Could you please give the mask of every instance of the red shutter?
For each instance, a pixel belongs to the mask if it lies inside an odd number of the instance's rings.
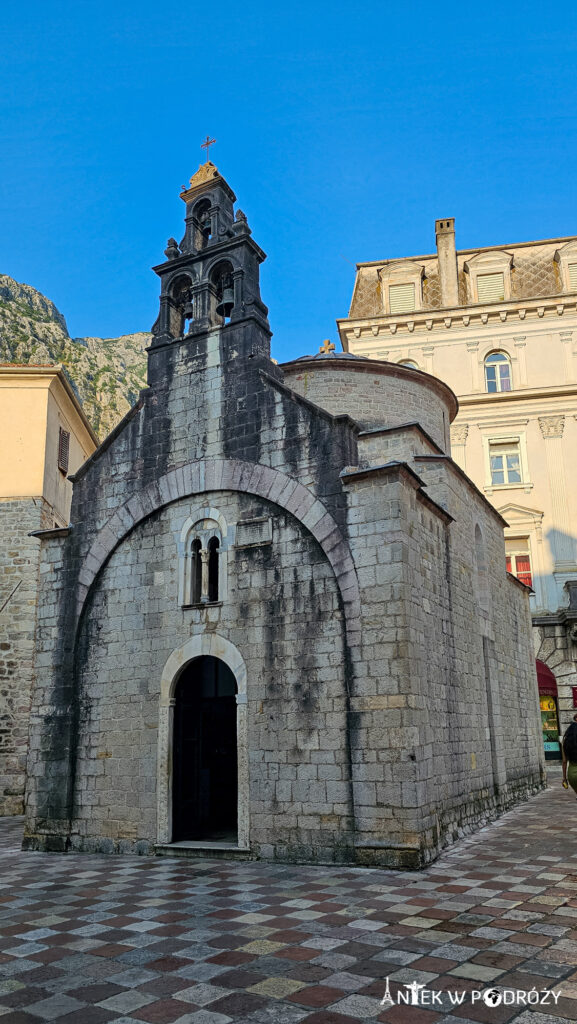
[[[529,555],[516,555],[516,575],[519,580],[527,586],[532,587],[532,577],[530,559]]]

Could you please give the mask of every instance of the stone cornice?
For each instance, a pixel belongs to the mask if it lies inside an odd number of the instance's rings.
[[[535,388],[515,389],[509,392],[498,392],[490,394],[486,392],[472,393],[459,396],[459,407],[461,411],[470,406],[485,405],[488,409],[495,406],[506,406],[525,401],[548,400],[566,397],[574,397],[577,401],[577,384],[562,384]]]
[[[556,317],[561,317],[566,313],[573,314],[577,313],[577,293],[564,293],[556,296],[538,297],[525,300],[513,299],[504,302],[452,307],[428,310],[416,310],[408,314],[396,315],[381,313],[371,317],[341,318],[336,321],[344,350],[349,351],[348,341],[351,335],[357,340],[394,337],[400,332],[404,335],[422,334],[426,336],[438,330],[446,331],[452,328],[476,330],[487,325],[498,326],[505,323]]]

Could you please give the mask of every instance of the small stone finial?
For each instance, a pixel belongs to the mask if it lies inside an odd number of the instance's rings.
[[[167,246],[164,253],[169,260],[175,259],[181,255],[179,247],[176,239],[170,237],[167,242]]]
[[[240,208],[236,212],[233,228],[234,235],[248,235],[252,233],[248,225],[247,217]]]
[[[322,346],[319,349],[319,353],[322,353],[328,355],[330,352],[335,351],[335,344],[329,341],[331,339],[325,339]]]

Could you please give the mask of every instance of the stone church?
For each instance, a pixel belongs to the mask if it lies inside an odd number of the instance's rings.
[[[270,357],[270,328],[259,288],[259,267],[265,257],[223,176],[207,161],[180,195],[186,206],[184,238],[168,240],[165,262],[154,268],[161,281],[160,310],[149,351],[149,385],[134,408],[75,475],[70,527],[43,531],[35,691],[31,719],[25,848],[195,855],[208,851],[231,857],[417,868],[431,860],[443,845],[543,786],[543,770],[527,587],[506,573],[502,518],[450,457],[449,428],[458,408],[455,396],[443,382],[417,369],[337,352],[326,342],[319,353],[278,366]]]

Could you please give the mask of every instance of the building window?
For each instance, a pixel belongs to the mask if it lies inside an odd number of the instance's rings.
[[[507,538],[505,542],[506,560],[506,570],[516,576],[521,582],[532,588],[532,572],[528,538]]]
[[[511,391],[511,364],[508,356],[501,352],[495,352],[488,355],[484,360],[485,370],[486,391],[490,393]]]
[[[195,606],[200,607],[221,603],[226,600],[227,584],[227,570],[226,566],[228,545],[226,521],[219,511],[213,508],[199,508],[184,524],[181,531],[179,546],[179,603],[185,607]]]
[[[479,302],[492,302],[503,301],[505,297],[504,273],[491,273],[489,274],[479,274],[477,278],[477,290]]]
[[[491,484],[495,486],[504,485],[513,485],[522,482],[520,446],[518,441],[500,442],[495,441],[489,443],[489,453]]]
[[[389,308],[391,314],[415,311],[415,287],[414,283],[407,283],[403,284],[389,285]]]
[[[573,263],[568,265],[568,271],[570,291],[577,292],[577,263]]]
[[[61,472],[65,474],[68,472],[69,460],[70,432],[59,428],[58,459],[58,467]]]

